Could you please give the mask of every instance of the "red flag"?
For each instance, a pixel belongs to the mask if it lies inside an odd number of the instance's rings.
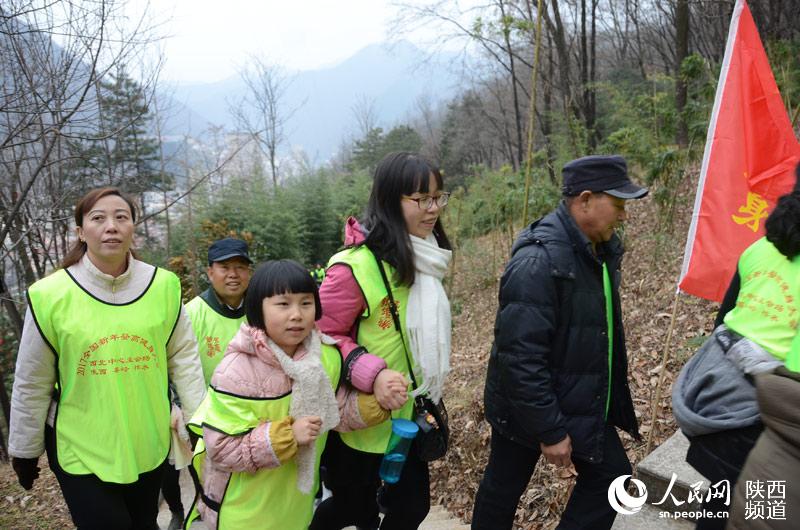
[[[693,214],[685,251],[679,287],[685,293],[720,302],[735,271],[739,255],[752,243],[763,235],[765,220],[778,197],[790,191],[795,181],[794,170],[800,158],[800,145],[795,136],[749,8],[744,0],[737,0],[733,13],[709,128]]]

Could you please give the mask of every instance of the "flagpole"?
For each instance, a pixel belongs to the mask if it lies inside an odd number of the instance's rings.
[[[531,184],[532,160],[532,155],[534,136],[533,132],[536,100],[536,87],[539,64],[539,58],[541,42],[541,35],[543,4],[543,0],[538,0],[537,15],[537,25],[534,56],[534,62],[531,77],[531,89],[528,130],[528,140],[526,157],[524,199],[522,221],[522,227],[528,225],[528,204]]]
[[[649,455],[657,427],[658,411],[668,362],[669,358],[671,342],[675,324],[678,304],[680,294],[680,290],[676,288],[668,331],[666,338],[660,366],[659,379],[656,388],[655,397],[651,411],[651,427],[648,436],[644,454]]]

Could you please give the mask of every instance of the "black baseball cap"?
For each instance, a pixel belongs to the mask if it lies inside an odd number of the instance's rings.
[[[253,263],[249,256],[248,247],[246,242],[238,239],[230,238],[224,238],[211,244],[208,250],[208,261],[209,265],[215,262],[219,262],[236,257],[240,257],[244,259],[249,263]]]
[[[649,190],[633,183],[628,176],[626,160],[618,155],[592,155],[570,161],[562,169],[563,183],[562,191],[564,196],[575,196],[586,190],[594,192],[603,192],[622,199],[640,199],[647,195]]]

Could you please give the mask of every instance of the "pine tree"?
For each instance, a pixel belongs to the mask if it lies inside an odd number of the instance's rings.
[[[149,113],[148,102],[142,86],[125,72],[124,68],[119,68],[110,81],[100,82],[99,97],[101,112],[101,136],[106,138],[101,139],[105,163],[100,165],[107,177],[109,184],[122,187],[130,193],[142,193],[156,189],[161,185],[162,180],[158,167],[158,140],[149,131],[152,118]]]
[[[419,134],[412,128],[406,125],[400,125],[391,129],[388,133],[384,134],[382,128],[377,127],[370,130],[362,139],[355,142],[353,150],[351,166],[352,170],[366,169],[371,173],[384,156],[390,153],[403,151],[412,152],[419,152],[423,143]]]
[[[72,146],[79,154],[69,168],[69,172],[80,178],[86,187],[105,185],[118,187],[128,193],[139,195],[143,216],[146,212],[147,202],[145,194],[152,191],[163,191],[174,187],[173,175],[162,175],[160,170],[159,149],[160,139],[150,132],[153,117],[150,113],[148,95],[144,87],[126,73],[124,66],[120,68],[106,80],[101,80],[96,84],[95,93],[100,110],[94,138]],[[150,236],[148,223],[144,223],[145,238]]]

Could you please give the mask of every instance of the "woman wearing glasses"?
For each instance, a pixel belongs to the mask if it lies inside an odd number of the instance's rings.
[[[451,255],[450,245],[439,218],[450,195],[444,191],[441,173],[431,162],[418,154],[394,153],[386,156],[376,168],[370,198],[362,220],[348,219],[345,229],[345,250],[332,257],[320,290],[323,314],[318,324],[323,332],[337,339],[344,361],[343,373],[348,383],[361,391],[374,394],[379,404],[392,412],[392,418],[412,419],[414,396],[426,393],[437,404],[441,398],[443,384],[449,369],[450,337],[450,307],[442,283]],[[429,512],[430,499],[428,466],[417,456],[413,445],[397,483],[383,487],[376,502],[376,493],[381,487],[379,467],[390,436],[391,422],[387,420],[384,424],[351,433],[332,433],[328,440],[324,461],[327,471],[326,484],[334,494],[317,508],[310,530],[338,529],[351,525],[364,529],[378,528],[379,501],[384,515],[380,529],[416,529]]]

